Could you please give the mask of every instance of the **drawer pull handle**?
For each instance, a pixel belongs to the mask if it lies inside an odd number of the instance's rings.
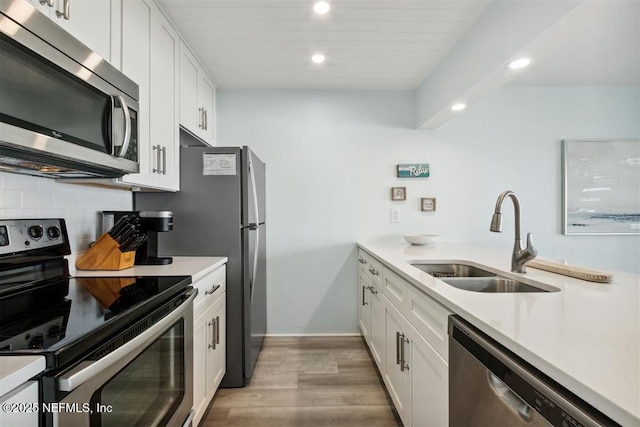
[[[214,285],[212,288],[206,291],[205,290],[205,295],[209,295],[214,293],[219,287],[220,289],[220,285]]]
[[[208,326],[213,326],[212,331],[212,340],[210,344],[209,343],[208,348],[216,350],[216,344],[219,344],[219,336],[218,338],[219,330],[219,326],[218,324],[219,320],[219,316],[215,318],[212,318],[210,322],[208,322]]]
[[[400,334],[399,333],[400,343],[400,369],[402,372],[406,370],[409,370],[409,365],[406,363],[405,358],[405,341],[408,345],[409,343],[409,339],[405,337],[404,333]]]

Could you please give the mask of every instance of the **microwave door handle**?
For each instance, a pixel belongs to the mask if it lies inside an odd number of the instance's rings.
[[[124,118],[124,124],[125,130],[123,139],[121,149],[117,157],[124,157],[129,147],[130,142],[131,130],[131,119],[129,109],[123,96],[119,95],[118,94],[118,98],[121,104],[123,110]]]
[[[117,132],[115,116],[116,110],[117,109],[116,102],[116,96],[110,96],[111,108],[109,121],[111,125],[111,130],[110,135],[107,142],[110,145],[107,147],[107,153],[115,156],[115,146],[114,141],[116,137]]]

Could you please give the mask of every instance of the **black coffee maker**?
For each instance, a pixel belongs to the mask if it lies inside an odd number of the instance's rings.
[[[139,217],[140,231],[146,235],[147,239],[136,251],[135,265],[166,265],[172,263],[172,257],[158,257],[158,233],[171,231],[173,228],[173,213],[170,211],[103,211],[102,216],[102,232],[108,232],[124,215]]]

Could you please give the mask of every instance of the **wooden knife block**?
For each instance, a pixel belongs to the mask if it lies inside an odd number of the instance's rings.
[[[121,270],[134,266],[136,251],[124,252],[120,252],[117,242],[110,236],[104,232],[98,239],[89,249],[86,253],[82,254],[76,261],[76,268],[80,270]]]

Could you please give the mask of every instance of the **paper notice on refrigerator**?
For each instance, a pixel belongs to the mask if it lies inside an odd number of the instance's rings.
[[[237,158],[236,154],[221,154],[203,153],[203,175],[237,175]]]

